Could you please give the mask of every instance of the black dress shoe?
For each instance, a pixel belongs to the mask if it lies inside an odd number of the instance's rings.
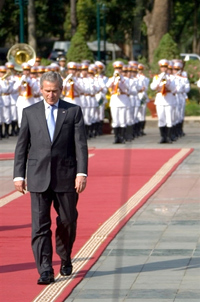
[[[71,275],[72,271],[73,268],[71,263],[68,262],[68,263],[64,261],[62,261],[61,264],[60,270],[60,274],[63,276],[67,276]]]
[[[53,282],[55,282],[54,277],[54,273],[50,271],[47,271],[43,272],[40,276],[40,277],[37,282],[37,284],[45,284],[45,285],[49,284]]]

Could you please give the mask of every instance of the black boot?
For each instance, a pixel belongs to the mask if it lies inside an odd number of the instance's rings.
[[[5,138],[9,138],[9,126],[11,125],[7,124],[4,124],[5,130],[4,138],[5,136]]]
[[[100,122],[96,122],[94,125],[94,136],[97,136],[101,134],[99,134]]]
[[[100,136],[103,135],[103,121],[100,121],[99,124],[99,134]]]
[[[0,124],[0,140],[2,140],[2,124]]]
[[[114,142],[113,143],[115,144],[120,143],[120,132],[119,134],[120,129],[121,128],[117,127],[112,129],[114,129]]]
[[[135,123],[135,136],[136,138],[139,137],[139,122]]]
[[[167,132],[166,135],[166,142],[168,143],[172,143],[171,136],[171,129],[173,128],[169,127],[166,127]]]
[[[177,123],[174,127],[175,127],[174,130],[175,136],[177,141],[178,137],[179,138],[178,125]]]
[[[93,136],[93,125],[89,125],[88,128],[88,138],[92,138]]]
[[[140,122],[142,121],[138,122],[138,135],[140,136],[144,135],[142,133],[142,122]]]
[[[176,141],[177,140],[176,133],[175,124],[173,127],[172,125],[171,132],[171,139],[172,141]]]
[[[165,129],[166,131],[165,127],[166,129],[165,125],[164,127],[159,127],[161,138],[160,143],[166,143],[166,133]]]
[[[132,125],[130,125],[126,127],[126,131],[125,135],[126,137],[126,141],[132,142],[131,141],[133,140],[132,129]]]
[[[185,134],[183,130],[183,126],[184,122],[183,120],[180,124],[181,134],[181,136],[185,136]]]
[[[133,124],[132,127],[132,136],[134,140],[135,137],[135,124]]]
[[[18,132],[17,127],[17,121],[12,121],[11,126],[11,131],[10,136],[17,136]]]
[[[124,144],[126,141],[126,127],[121,127],[120,130],[120,143]]]
[[[178,123],[177,125],[177,129],[178,137],[182,137],[182,134],[181,123]]]
[[[146,135],[146,133],[144,131],[145,126],[146,122],[147,121],[141,121],[143,122],[139,122],[141,123],[141,127],[140,131],[142,136]]]

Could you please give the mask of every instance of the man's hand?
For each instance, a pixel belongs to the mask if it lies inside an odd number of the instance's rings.
[[[25,181],[23,180],[18,180],[20,181],[15,181],[14,184],[16,190],[23,194],[25,194]]]
[[[87,181],[87,177],[83,176],[77,176],[75,180],[75,188],[77,193],[79,193],[83,192],[84,188],[85,189]]]

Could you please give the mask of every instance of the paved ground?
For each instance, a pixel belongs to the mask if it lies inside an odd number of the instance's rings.
[[[129,221],[108,246],[98,261],[91,269],[83,280],[66,300],[70,302],[94,302],[98,301],[108,302],[123,301],[146,302],[195,302],[200,301],[200,123],[191,119],[186,121],[185,126],[186,136],[171,144],[158,145],[159,137],[158,130],[154,121],[148,119],[146,132],[147,136],[139,138],[125,145],[112,145],[113,135],[106,135],[93,139],[88,142],[90,148],[181,148],[194,148],[194,152],[185,160],[162,186]],[[12,169],[13,161],[0,161],[0,197],[13,190],[12,177]],[[17,138],[11,138],[0,141],[0,152],[13,152]]]

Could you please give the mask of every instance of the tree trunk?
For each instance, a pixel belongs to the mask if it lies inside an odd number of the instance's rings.
[[[71,33],[72,37],[76,32],[77,26],[76,9],[76,0],[70,0],[70,13],[71,29]]]
[[[194,30],[193,47],[193,53],[199,53],[200,51],[200,40],[198,34],[198,16],[197,18],[198,12],[199,4],[197,0],[194,0]]]
[[[154,3],[153,8],[151,12],[147,10],[146,9],[146,14],[143,19],[147,27],[148,47],[148,51],[149,63],[152,63],[153,59],[154,50],[158,47],[160,40],[164,34],[168,32],[169,25],[170,9],[170,0],[154,0]]]
[[[37,51],[36,31],[35,20],[35,7],[34,0],[29,0],[28,5],[28,44],[33,47],[34,50]]]
[[[2,9],[4,4],[5,0],[1,0],[0,3],[0,13]]]

